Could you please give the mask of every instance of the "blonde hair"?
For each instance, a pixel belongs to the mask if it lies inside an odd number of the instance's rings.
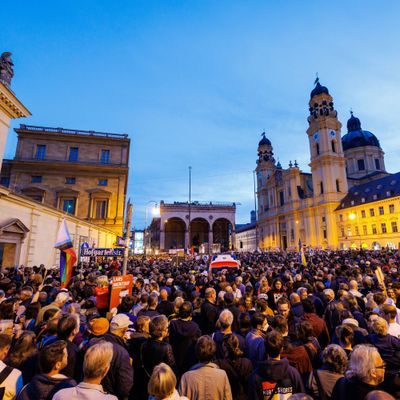
[[[374,332],[375,333],[379,335],[386,336],[388,333],[388,324],[386,320],[380,317],[375,318],[372,323],[372,328]]]
[[[166,363],[161,363],[154,368],[148,384],[148,393],[153,396],[158,400],[161,400],[169,396],[174,392],[176,385],[176,377],[173,371]]]
[[[84,377],[87,379],[93,379],[101,377],[105,374],[110,365],[113,355],[113,345],[110,343],[102,340],[98,343],[90,347],[87,351],[85,355],[83,366]]]
[[[106,275],[102,275],[98,277],[96,281],[97,281],[97,285],[100,286],[107,286],[109,285],[108,278]]]

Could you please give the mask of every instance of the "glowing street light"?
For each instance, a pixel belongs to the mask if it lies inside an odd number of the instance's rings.
[[[352,213],[349,214],[349,219],[351,220],[355,220],[356,218],[356,214],[352,212]]]

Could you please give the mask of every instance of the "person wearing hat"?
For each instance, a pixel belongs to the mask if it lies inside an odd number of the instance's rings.
[[[115,394],[119,400],[127,400],[133,385],[134,374],[124,337],[130,325],[132,324],[128,316],[124,314],[117,314],[111,319],[109,331],[102,336],[100,334],[106,329],[106,323],[103,318],[98,318],[91,327],[91,332],[96,331],[99,335],[90,341],[90,345],[95,344],[102,340],[113,344],[113,354],[109,370],[101,382],[103,387],[106,392]]]

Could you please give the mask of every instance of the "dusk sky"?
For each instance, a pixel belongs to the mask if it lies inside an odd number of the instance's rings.
[[[274,148],[275,156],[286,169],[290,160],[297,159],[301,169],[308,171],[309,153],[306,133],[309,95],[317,72],[323,85],[329,88],[345,132],[350,107],[361,121],[362,128],[376,134],[385,153],[388,172],[399,172],[400,128],[400,1],[226,1],[222,0],[174,1],[102,1],[98,0],[70,1],[4,1],[1,6],[0,52],[11,51],[16,70],[11,88],[33,114],[29,119],[14,121],[13,128],[22,123],[26,124],[121,133],[128,133],[131,139],[131,148],[128,193],[134,204],[134,226],[138,229],[144,228],[145,208],[147,201],[186,201],[188,194],[188,165],[193,167],[193,200],[238,202],[236,223],[247,223],[254,205],[252,172],[256,166],[257,146],[264,128]],[[16,134],[10,130],[5,157],[13,158],[16,146]]]

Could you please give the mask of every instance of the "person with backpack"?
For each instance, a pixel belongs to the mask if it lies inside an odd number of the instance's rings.
[[[6,357],[10,349],[11,344],[12,340],[10,336],[6,334],[0,334],[0,399],[7,400],[13,400],[22,388],[23,386],[23,381],[21,373],[18,369],[7,366],[3,361]]]

